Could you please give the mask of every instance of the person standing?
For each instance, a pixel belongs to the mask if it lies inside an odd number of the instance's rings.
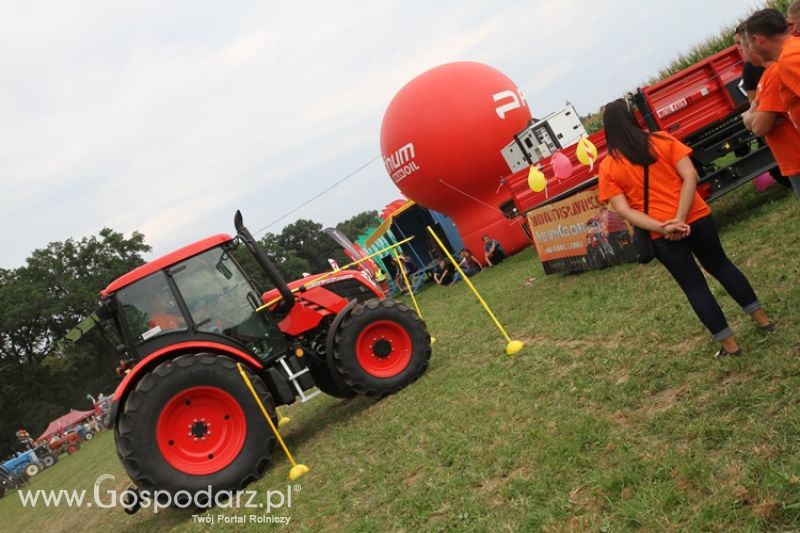
[[[800,36],[800,0],[794,0],[789,6],[787,10],[787,19],[790,26],[790,30],[793,36]]]
[[[735,29],[733,38],[735,43],[739,48],[744,60],[742,75],[742,87],[746,94],[748,99],[751,103],[755,100],[758,83],[765,69],[763,66],[757,66],[753,64],[747,52],[745,39],[745,25],[741,24]]]
[[[791,33],[794,37],[783,40],[784,45],[778,58],[778,67],[777,74],[781,84],[781,96],[789,116],[796,128],[800,130],[800,0],[795,0],[788,8],[787,14],[791,27]]]
[[[700,262],[704,269],[718,280],[726,290],[763,331],[773,331],[775,327],[766,314],[747,278],[727,257],[722,247],[709,207],[696,191],[698,174],[689,156],[691,149],[665,132],[647,133],[640,128],[626,100],[618,98],[605,106],[603,117],[608,146],[608,154],[599,167],[599,196],[601,201],[610,203],[614,211],[634,225],[649,231],[657,257],[681,287],[699,319],[721,345],[715,356],[741,355],[742,351],[718,303],[711,292],[695,258]],[[649,175],[649,213],[644,213],[644,180],[645,166]]]
[[[777,162],[782,174],[788,177],[796,194],[800,199],[800,132],[789,119],[782,95],[782,84],[778,74],[779,64],[775,61],[780,58],[785,43],[789,38],[787,21],[779,11],[772,9],[764,9],[753,14],[745,23],[746,35],[744,48],[750,48],[751,59],[759,59],[766,69],[758,85],[755,109],[745,113],[743,117],[745,126],[758,136],[764,136]]]
[[[751,110],[755,107],[758,85],[765,70],[760,59],[753,55],[746,37],[745,24],[741,23],[736,29],[734,33],[734,41],[739,48],[741,54],[744,60],[742,79],[743,90],[744,89],[751,104]],[[775,180],[782,186],[788,189],[793,189],[793,186],[787,177],[781,173],[780,168],[776,166],[771,169],[770,173]],[[761,147],[765,145],[765,139],[758,135],[757,140],[758,146]]]

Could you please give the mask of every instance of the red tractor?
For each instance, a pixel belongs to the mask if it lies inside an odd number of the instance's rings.
[[[60,434],[52,438],[48,443],[49,449],[57,456],[65,452],[71,455],[80,450],[81,442],[80,436],[77,433],[69,432],[64,434]]]
[[[139,490],[189,493],[235,491],[261,476],[270,463],[276,440],[236,367],[242,363],[260,398],[275,419],[273,407],[307,400],[321,391],[341,399],[358,395],[381,396],[397,392],[425,373],[431,353],[430,337],[423,321],[404,304],[385,298],[379,289],[358,271],[343,271],[326,278],[308,278],[295,283],[292,290],[242,222],[241,213],[235,213],[236,236],[217,235],[195,243],[146,264],[114,280],[101,294],[99,316],[112,321],[122,340],[119,373],[125,377],[114,393],[111,414],[118,456]],[[241,245],[247,249],[277,289],[263,295],[232,253]]]

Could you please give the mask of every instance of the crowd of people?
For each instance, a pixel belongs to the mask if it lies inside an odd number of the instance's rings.
[[[467,248],[460,250],[457,255],[457,265],[463,274],[470,277],[482,271],[486,268],[499,264],[506,258],[506,253],[501,243],[485,234],[482,238],[484,245],[483,262]],[[410,290],[406,283],[406,277],[410,280],[421,271],[408,253],[403,253],[397,260],[387,256],[383,258],[394,284],[401,293]],[[451,262],[436,251],[432,251],[435,265],[430,271],[430,278],[438,285],[450,287],[462,279],[461,275]]]
[[[700,266],[719,281],[726,290],[764,333],[774,332],[775,326],[766,313],[748,279],[727,256],[723,248],[709,207],[697,192],[697,172],[689,156],[692,150],[666,132],[649,132],[640,128],[628,101],[621,99],[606,104],[603,115],[609,155],[599,166],[599,200],[609,203],[616,212],[635,226],[649,231],[655,255],[683,290],[696,315],[720,344],[716,356],[741,355],[742,351],[718,303],[709,288]],[[743,116],[744,123],[755,135],[764,137],[774,156],[780,170],[800,198],[800,41],[800,0],[794,0],[786,15],[774,9],[758,10],[736,29],[736,41],[750,66],[744,69],[752,107]],[[645,193],[650,199],[645,209]]]

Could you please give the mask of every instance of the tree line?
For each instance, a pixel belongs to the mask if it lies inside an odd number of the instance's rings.
[[[18,448],[14,432],[24,426],[35,439],[51,421],[72,409],[89,410],[92,406],[87,394],[111,394],[119,381],[114,372],[119,358],[115,347],[119,341],[105,323],[93,328],[74,343],[64,336],[95,311],[99,291],[117,277],[145,263],[144,254],[152,251],[143,234],[135,232],[129,237],[105,227],[97,235],[51,243],[47,247],[33,251],[20,268],[0,270],[0,413],[0,459]],[[328,259],[334,259],[341,265],[348,261],[337,244],[323,232],[323,227],[316,221],[301,219],[287,226],[279,234],[267,233],[259,240],[287,280],[299,278],[305,272],[314,273],[330,270]],[[337,228],[352,239],[379,222],[377,211],[366,211],[338,224]],[[263,290],[271,287],[253,261],[239,249],[237,254]]]

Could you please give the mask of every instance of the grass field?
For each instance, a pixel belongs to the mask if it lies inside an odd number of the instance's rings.
[[[291,517],[291,527],[305,531],[525,530],[662,531],[800,530],[800,337],[800,203],[778,186],[761,195],[746,185],[713,206],[729,256],[747,273],[779,330],[763,337],[717,284],[713,286],[746,353],[740,359],[714,360],[715,345],[690,310],[681,292],[659,264],[631,265],[577,275],[547,276],[529,250],[473,279],[513,337],[525,341],[526,347],[516,358],[503,355],[504,342],[463,283],[450,288],[428,287],[419,300],[431,332],[437,339],[429,372],[410,388],[380,401],[319,399],[286,409],[293,420],[284,434],[291,449],[311,470],[293,494],[292,506],[273,513]],[[195,522],[191,512],[169,509],[155,514],[146,508],[131,518],[118,509],[23,509],[16,493],[0,500],[3,530],[205,531],[211,527]],[[109,473],[118,478],[103,488],[128,486],[108,432],[32,480],[28,488],[73,488],[91,491],[98,474]],[[288,488],[286,459],[276,451],[272,469],[250,488],[260,492]],[[216,509],[205,515],[215,518],[214,529],[261,530],[264,524],[224,525],[216,521],[217,515],[248,518],[252,510]]]

